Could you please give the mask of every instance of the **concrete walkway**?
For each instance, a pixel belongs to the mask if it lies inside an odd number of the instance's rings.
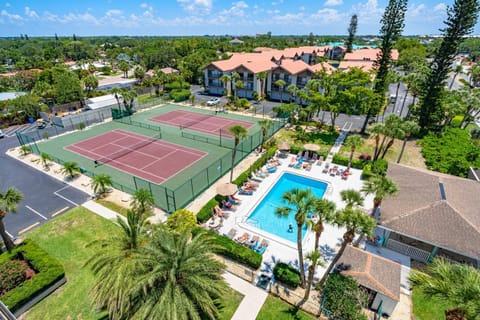
[[[93,200],[90,200],[82,204],[82,206],[100,216],[101,216],[106,219],[116,221],[118,216],[119,217],[125,220],[125,217],[124,217],[116,212],[107,208],[104,206],[98,203]]]
[[[254,320],[257,316],[263,305],[265,301],[268,296],[267,292],[237,277],[232,274],[227,272],[223,276],[226,281],[230,286],[230,287],[244,295],[244,297],[232,318],[232,320]]]

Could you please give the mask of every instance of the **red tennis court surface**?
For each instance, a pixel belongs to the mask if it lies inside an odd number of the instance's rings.
[[[75,152],[90,159],[99,161],[100,164],[105,164],[133,175],[150,181],[154,183],[159,184],[166,180],[205,156],[207,153],[159,140],[154,140],[149,137],[121,130],[115,130],[84,140],[66,147],[67,150]]]
[[[180,110],[174,110],[149,119],[148,120],[174,126],[179,126],[188,129],[218,136],[221,130],[222,136],[228,137],[232,137],[232,135],[228,133],[227,129],[233,125],[241,125],[248,129],[254,125],[255,123],[215,116],[210,114],[204,114]]]

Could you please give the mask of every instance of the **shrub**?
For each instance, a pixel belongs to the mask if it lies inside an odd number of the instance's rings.
[[[262,258],[261,254],[234,241],[227,237],[219,235],[213,232],[204,230],[204,229],[197,227],[192,232],[194,235],[200,232],[206,232],[215,238],[215,243],[221,248],[218,254],[222,255],[256,270],[261,266]]]
[[[186,209],[180,209],[169,215],[165,223],[168,229],[176,231],[180,233],[186,231],[184,230],[189,230],[196,226],[197,222],[197,217],[190,211]]]
[[[297,288],[296,287],[301,284],[300,283],[300,273],[298,270],[291,266],[281,262],[278,262],[275,266],[273,270],[273,274],[274,274],[276,280],[285,284],[289,286]]]
[[[242,98],[238,100],[238,104],[239,108],[245,109],[249,109],[251,105],[249,101],[245,98]]]
[[[9,309],[14,312],[35,296],[39,294],[54,283],[64,277],[64,268],[58,261],[30,240],[25,240],[22,244],[17,247],[10,253],[3,253],[0,257],[0,265],[13,258],[19,255],[23,255],[24,259],[29,262],[32,267],[39,272],[32,278],[32,279],[23,283],[22,285],[11,290],[2,296],[0,298]]]
[[[328,310],[329,314],[333,314],[340,319],[365,320],[368,318],[363,314],[362,307],[367,307],[367,297],[363,291],[359,287],[357,282],[353,278],[344,276],[337,273],[333,273],[328,278],[322,295],[324,299],[323,308]]]
[[[177,90],[172,90],[170,93],[170,98],[174,100],[175,102],[179,102],[183,101],[188,100],[191,94],[190,90],[184,89],[181,89]]]
[[[85,129],[86,126],[84,122],[80,122],[79,124],[78,122],[77,128],[78,130],[82,130]]]
[[[367,163],[364,167],[362,171],[361,178],[363,180],[369,180],[372,176],[376,175],[372,172],[371,168],[371,164],[369,163]]]
[[[15,260],[8,260],[0,264],[0,295],[2,295],[18,286],[23,283],[26,279],[26,273],[27,269],[26,265],[22,261],[14,259]]]
[[[382,175],[386,175],[386,174],[388,167],[388,163],[386,160],[382,159],[379,159],[373,163],[371,167],[371,171],[374,173]]]
[[[164,90],[167,91],[172,91],[177,90],[188,89],[190,88],[190,84],[188,82],[182,81],[174,81],[164,85]]]
[[[332,162],[339,165],[348,166],[349,161],[349,157],[344,157],[338,154],[334,154]],[[363,168],[367,162],[355,159],[352,159],[352,162],[351,167],[357,169],[363,169]]]

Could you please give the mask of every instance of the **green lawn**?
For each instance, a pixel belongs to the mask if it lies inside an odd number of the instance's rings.
[[[116,212],[126,217],[128,209],[121,206],[113,202],[103,199],[96,199],[95,202],[96,202],[111,210]]]
[[[312,143],[320,145],[320,151],[329,151],[334,144],[339,134],[335,132],[329,132],[325,131],[319,132],[313,132],[305,133],[305,140],[301,141],[297,140],[297,135],[295,130],[280,130],[275,136],[276,140],[280,143],[285,141],[289,143],[293,146],[296,145],[300,147],[307,143]]]
[[[25,319],[83,319],[99,319],[106,316],[106,312],[97,312],[93,309],[88,293],[93,284],[94,277],[88,268],[84,267],[85,262],[96,253],[93,247],[86,246],[94,240],[103,239],[108,237],[119,228],[111,222],[96,215],[83,207],[78,207],[50,222],[29,233],[27,237],[33,240],[41,247],[60,261],[64,267],[67,280],[66,284],[35,306],[26,314]],[[220,303],[220,320],[227,320],[231,318],[244,296],[230,288]]]
[[[96,312],[92,307],[88,293],[93,284],[94,277],[88,268],[83,267],[85,262],[95,253],[93,249],[85,246],[94,240],[106,238],[118,229],[116,225],[94,214],[82,207],[78,207],[58,218],[44,225],[28,234],[28,238],[34,240],[37,244],[56,258],[63,264],[67,280],[66,284],[31,309],[26,315],[26,319],[100,319],[105,313]]]
[[[269,295],[258,315],[256,320],[312,320],[316,318],[304,312],[283,301],[280,299]]]
[[[416,320],[433,320],[444,319],[444,310],[449,309],[448,305],[443,302],[436,299],[432,299],[431,297],[423,295],[420,291],[414,289],[412,294],[413,310],[414,315]]]

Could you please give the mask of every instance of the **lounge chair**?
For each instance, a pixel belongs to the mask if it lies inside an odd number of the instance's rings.
[[[325,167],[322,171],[322,173],[328,173],[330,164],[327,162],[325,165]]]
[[[316,164],[320,166],[320,164],[321,166],[324,160],[323,156],[320,156]]]
[[[267,240],[263,239],[260,245],[257,249],[254,250],[261,254],[263,254],[266,250],[269,244]]]
[[[242,236],[238,237],[235,239],[234,240],[239,243],[245,243],[249,240],[250,236],[246,231]]]
[[[318,160],[318,156],[315,152],[312,156],[311,160],[308,162],[313,163],[314,163]]]
[[[298,161],[294,166],[294,168],[297,169],[301,168],[303,164],[303,159],[301,158],[300,157]]]
[[[293,156],[288,166],[291,167],[292,167],[296,164],[297,160],[297,157],[295,156]]]
[[[247,182],[252,185],[256,187],[259,187],[260,184],[256,181],[249,179],[248,178]]]
[[[263,180],[264,179],[258,176],[254,173],[252,171],[251,175],[251,179],[258,182],[262,182]]]
[[[255,249],[253,248],[258,247],[260,239],[260,237],[255,235],[256,236],[253,236],[251,240],[250,240],[248,244],[250,248]]]
[[[232,228],[227,234],[226,236],[229,238],[233,239],[237,233],[237,230],[234,228]]]
[[[253,195],[253,191],[251,190],[245,190],[241,188],[238,189],[238,194],[241,195]]]
[[[235,211],[236,209],[235,205],[224,200],[222,202],[222,209],[225,210],[230,210]]]
[[[309,152],[307,151],[306,150],[302,159],[304,160],[302,161],[306,161],[304,162],[308,161],[309,157]]]

